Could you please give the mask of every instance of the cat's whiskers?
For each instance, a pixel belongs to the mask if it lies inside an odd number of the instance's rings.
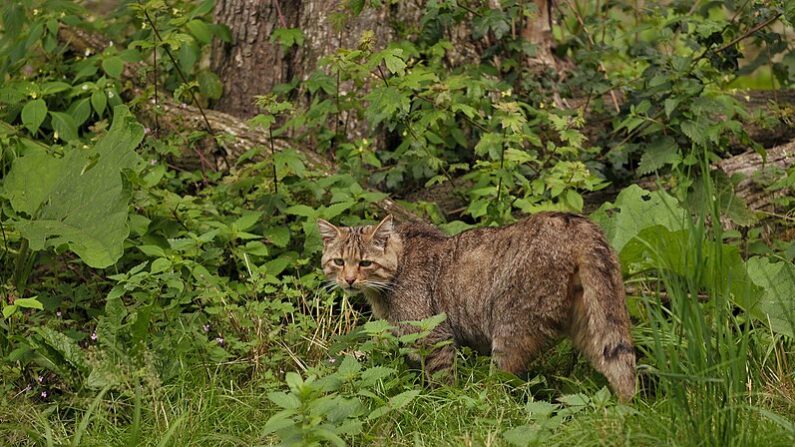
[[[394,287],[393,287],[392,283],[385,282],[379,281],[367,280],[362,283],[364,287],[376,290],[380,292],[389,292],[394,291]]]

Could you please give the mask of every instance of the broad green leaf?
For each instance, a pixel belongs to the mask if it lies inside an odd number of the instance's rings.
[[[639,174],[647,174],[658,170],[667,164],[673,163],[679,159],[678,148],[673,138],[667,136],[663,136],[650,144],[643,153],[641,159],[638,169]]]
[[[112,56],[103,60],[101,65],[104,71],[110,76],[114,78],[120,78],[124,68],[124,61],[120,57],[116,56]]]
[[[539,435],[540,426],[535,424],[530,425],[522,425],[503,432],[502,437],[511,445],[517,447],[527,447],[531,442],[535,443],[538,439]]]
[[[299,204],[290,207],[285,210],[285,213],[293,215],[296,215],[310,218],[314,218],[318,215],[318,211],[306,205]]]
[[[265,230],[265,235],[272,244],[278,247],[282,248],[286,247],[290,240],[290,233],[288,227],[272,227]]]
[[[43,306],[41,302],[36,299],[36,297],[29,298],[22,298],[14,300],[14,305],[23,308],[30,308],[34,309],[43,310]]]
[[[404,407],[410,403],[416,396],[420,394],[420,390],[409,390],[394,396],[389,399],[387,405],[378,408],[372,412],[370,414],[367,419],[371,420],[376,419],[393,410],[396,410]]]
[[[77,124],[71,115],[63,112],[50,112],[52,120],[52,126],[58,138],[68,142],[78,139]]]
[[[781,261],[774,263],[767,258],[761,257],[752,257],[747,261],[748,275],[755,284],[765,289],[758,297],[758,301],[752,303],[751,313],[758,312],[762,320],[768,323],[773,331],[793,337],[795,333],[795,266],[791,263]]]
[[[91,103],[95,111],[97,112],[98,116],[102,116],[105,110],[107,103],[107,99],[105,94],[102,90],[98,90],[93,92],[91,96]]]
[[[251,229],[255,225],[260,221],[263,213],[261,212],[248,212],[241,217],[236,220],[232,224],[237,231],[243,231]]]
[[[73,86],[65,82],[57,81],[52,82],[48,82],[43,84],[40,91],[41,95],[44,96],[52,95],[58,93],[68,90]]]
[[[18,306],[11,304],[13,305],[6,305],[3,309],[2,314],[4,318],[8,318],[12,315],[18,310]]]
[[[28,102],[23,108],[21,113],[21,117],[23,124],[34,135],[46,117],[48,109],[46,103],[43,99],[36,99]]]
[[[73,366],[81,370],[88,370],[88,364],[83,352],[75,340],[62,333],[48,327],[44,326],[35,328],[35,332],[40,336],[45,344],[57,352],[68,362]]]
[[[79,99],[70,105],[68,112],[70,116],[72,116],[73,120],[78,127],[85,123],[90,116],[91,112],[90,98],[83,98]]]
[[[603,227],[614,249],[620,253],[626,244],[644,229],[656,225],[660,225],[672,231],[683,229],[687,217],[685,210],[681,208],[676,199],[663,191],[648,191],[636,185],[631,185],[620,192],[613,206],[620,211],[612,219],[606,220],[597,216],[593,216]]]
[[[282,408],[287,409],[297,409],[300,405],[300,400],[294,395],[279,391],[280,392],[274,392],[268,393],[268,399],[275,404]]]
[[[295,410],[283,410],[270,417],[263,428],[262,435],[267,435],[284,429],[292,426],[297,423],[291,418],[295,414]]]
[[[223,93],[223,85],[216,74],[207,70],[202,70],[197,75],[197,80],[201,94],[210,99],[219,99]]]
[[[17,212],[26,214],[27,218],[19,220],[16,225],[22,236],[29,240],[31,250],[37,250],[66,245],[91,267],[102,268],[112,265],[123,254],[123,242],[128,235],[127,218],[130,193],[123,184],[122,171],[136,166],[140,160],[134,150],[144,137],[143,127],[135,121],[125,106],[119,106],[114,111],[114,119],[110,130],[92,149],[69,149],[63,158],[54,158],[43,150],[31,151],[15,161],[4,183],[6,195]],[[93,162],[93,167],[87,168]]]
[[[401,49],[390,49],[384,51],[384,62],[389,72],[394,74],[398,74],[402,75],[404,72],[406,67],[406,63],[401,59],[402,51]]]
[[[212,38],[212,32],[210,28],[206,22],[197,19],[193,19],[186,23],[186,26],[192,35],[198,40],[202,43],[206,44],[211,42]]]

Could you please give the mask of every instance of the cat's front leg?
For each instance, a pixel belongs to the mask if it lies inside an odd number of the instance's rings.
[[[412,360],[419,363],[423,370],[425,376],[426,382],[432,386],[443,384],[449,384],[453,382],[454,376],[453,366],[456,355],[456,348],[454,343],[452,330],[444,323],[431,330],[430,334],[417,341],[418,347],[411,356]]]

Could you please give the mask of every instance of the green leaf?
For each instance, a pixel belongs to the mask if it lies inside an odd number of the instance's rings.
[[[685,121],[680,124],[680,128],[685,135],[692,140],[695,144],[705,144],[708,138],[703,125],[700,123],[692,121]]]
[[[361,369],[361,364],[351,355],[349,355],[344,358],[337,371],[341,378],[345,380],[350,380],[354,378]]]
[[[216,74],[207,70],[202,70],[197,75],[197,80],[201,94],[210,99],[217,100],[223,95],[223,85]]]
[[[525,406],[526,411],[530,414],[531,417],[535,419],[539,417],[544,418],[548,417],[550,415],[560,407],[559,405],[544,401],[531,401],[533,402],[528,402]]]
[[[619,193],[614,206],[620,210],[610,221],[603,221],[594,216],[602,225],[614,249],[620,253],[626,244],[643,230],[656,225],[660,225],[672,231],[682,230],[687,217],[685,210],[681,207],[676,199],[663,191],[648,191],[636,185],[631,185]]]
[[[376,419],[391,411],[402,408],[409,404],[416,396],[420,394],[420,390],[409,390],[394,396],[388,400],[387,405],[378,408],[369,415],[367,419],[370,420]]]
[[[288,227],[272,227],[265,230],[265,235],[272,244],[278,247],[282,248],[286,247],[290,240],[290,233]]]
[[[22,236],[29,240],[31,249],[36,251],[65,244],[91,267],[103,268],[113,264],[123,254],[123,243],[128,234],[127,220],[130,191],[123,184],[122,170],[133,168],[140,160],[134,150],[144,137],[143,127],[135,121],[126,107],[120,106],[114,110],[114,119],[110,130],[93,148],[68,150],[63,158],[54,158],[43,150],[31,151],[15,161],[4,183],[5,193],[15,210],[28,216],[15,223]],[[90,169],[85,168],[96,157],[96,164]]]
[[[295,410],[283,410],[270,417],[263,428],[262,435],[266,435],[271,434],[295,425],[297,423],[291,418],[295,414]]]
[[[531,442],[535,443],[539,436],[539,426],[534,424],[532,425],[522,425],[505,431],[502,435],[510,445],[518,447],[527,447]]]
[[[114,78],[120,78],[123,72],[124,66],[124,61],[120,57],[116,56],[112,56],[103,60],[101,64],[104,71],[110,76]]]
[[[760,257],[752,257],[747,262],[747,269],[748,275],[754,283],[764,289],[764,293],[754,298],[755,302],[749,302],[747,310],[762,321],[768,323],[773,331],[791,337],[795,336],[795,265],[788,262],[771,262],[768,258]]]
[[[36,299],[36,297],[29,298],[19,298],[14,301],[14,305],[23,308],[31,308],[41,310],[43,310],[43,306],[41,302]]]
[[[649,144],[642,156],[638,169],[639,174],[647,174],[658,170],[667,164],[671,164],[680,159],[678,152],[678,147],[674,139],[668,136],[664,136]]]
[[[207,23],[202,20],[197,19],[193,19],[186,23],[188,30],[196,39],[202,43],[206,44],[211,43],[213,34],[210,28]]]
[[[278,42],[285,51],[294,45],[301,46],[305,39],[303,31],[299,28],[278,28],[272,32],[270,39],[272,41]]]
[[[73,366],[81,370],[88,370],[88,364],[83,352],[75,340],[62,333],[45,326],[34,328],[34,331],[41,337],[46,346],[50,347],[57,352],[68,362]]]
[[[91,112],[90,98],[83,98],[74,102],[69,108],[68,112],[73,119],[75,123],[78,127],[84,124],[90,116]]]
[[[4,318],[8,318],[14,314],[18,309],[18,306],[14,305],[7,305],[3,307],[3,309],[2,314]]]
[[[406,64],[400,56],[402,55],[402,49],[393,49],[385,50],[384,58],[384,62],[387,68],[390,73],[402,75],[405,72]]]
[[[67,142],[73,141],[79,138],[78,136],[77,125],[71,115],[61,112],[50,112],[52,120],[52,125],[57,137]]]
[[[251,229],[255,225],[260,222],[263,212],[248,212],[236,220],[232,224],[237,231],[243,231]]]
[[[21,118],[24,125],[29,130],[31,134],[35,134],[38,129],[46,117],[48,109],[46,103],[43,99],[36,99],[28,102],[23,108],[21,114]]]
[[[285,210],[285,213],[293,215],[303,216],[309,218],[315,218],[318,214],[318,210],[302,204],[298,204],[290,207]]]
[[[373,88],[365,98],[369,103],[365,113],[366,117],[374,127],[383,121],[408,112],[410,105],[409,97],[395,87],[389,86],[387,87],[381,87]]]
[[[171,267],[172,263],[168,259],[164,258],[158,258],[152,262],[150,272],[153,274],[159,273],[167,270]]]
[[[94,109],[101,118],[105,110],[107,103],[107,99],[105,94],[102,90],[98,90],[93,92],[91,96],[91,103]]]
[[[297,409],[300,405],[300,401],[295,395],[282,392],[270,392],[267,396],[270,401],[282,408],[287,409]]]

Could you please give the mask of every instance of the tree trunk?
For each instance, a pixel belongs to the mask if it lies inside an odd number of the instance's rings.
[[[257,112],[254,103],[254,96],[270,92],[276,85],[290,80],[292,67],[288,56],[279,43],[272,40],[273,31],[279,28],[293,27],[298,17],[298,2],[288,2],[277,0],[217,0],[214,13],[216,22],[228,26],[233,40],[229,43],[216,41],[213,46],[211,57],[211,66],[223,82],[224,94],[215,106],[216,109],[242,118],[254,116]]]

